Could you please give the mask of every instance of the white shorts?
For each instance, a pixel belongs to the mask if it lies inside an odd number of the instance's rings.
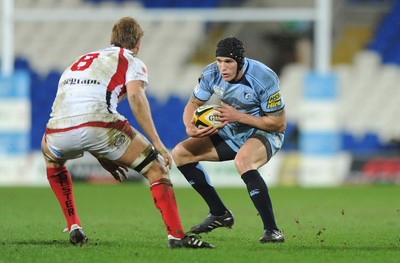
[[[85,151],[92,153],[95,156],[99,158],[105,158],[111,160],[119,159],[126,151],[137,132],[126,120],[124,121],[118,121],[110,123],[100,122],[92,122],[86,123],[73,127],[61,129],[46,129],[45,138],[48,148],[58,160],[67,160],[82,157]]]

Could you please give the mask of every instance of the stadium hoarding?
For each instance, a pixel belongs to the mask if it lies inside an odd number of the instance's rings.
[[[348,176],[346,177],[345,184],[357,184],[355,185],[364,184],[400,184],[400,158],[397,153],[378,153],[380,154],[364,155],[357,155],[352,158],[351,164],[349,170]]]
[[[26,165],[21,166],[20,160],[16,160],[5,168],[0,162],[0,170],[1,174],[8,175],[6,181],[0,181],[0,186],[3,185],[47,186],[46,169],[44,160],[41,152],[36,151],[26,156],[24,162]],[[82,158],[68,161],[66,165],[71,174],[72,180],[93,183],[102,183],[100,184],[116,183],[113,177],[104,169],[100,165],[95,158],[89,154],[85,154]],[[223,187],[242,187],[244,183],[238,174],[232,161],[222,162],[223,163],[203,162],[204,167],[209,174],[212,182],[214,186]],[[269,186],[274,186],[280,184],[281,164],[285,157],[284,154],[278,154],[269,163],[260,169],[261,174]],[[186,180],[174,165],[170,171],[170,177],[175,187],[188,187],[190,186]],[[130,169],[128,176],[128,182],[148,183],[141,175]],[[10,175],[11,167],[18,167],[18,170]]]
[[[338,116],[337,103],[338,90],[337,87],[337,77],[333,74],[328,73],[324,74],[314,72],[310,72],[306,77],[304,81],[301,119],[299,121],[300,139],[299,144],[302,155],[300,179],[299,184],[305,186],[324,186],[339,185],[343,179],[339,176],[338,165],[338,158],[341,146],[340,135],[340,128]]]
[[[304,157],[300,152],[292,151],[290,152],[280,152],[259,170],[269,187],[279,186],[288,187],[313,187],[317,185],[325,187],[333,187],[338,185],[392,184],[400,184],[400,160],[397,156],[391,155],[355,156],[347,152],[338,153],[335,169],[338,176],[334,182],[327,182],[324,173],[325,169],[309,171],[314,181],[310,183],[301,180],[302,164]],[[45,164],[41,151],[34,151],[23,157],[16,157],[8,156],[6,160],[0,160],[0,186],[48,186]],[[96,159],[87,153],[83,158],[69,161],[67,166],[74,181],[107,184],[117,183],[111,175],[99,165]],[[203,166],[209,175],[214,187],[244,187],[244,183],[237,172],[232,161],[222,162],[202,162]],[[174,164],[170,172],[171,179],[175,187],[191,187]],[[142,176],[130,170],[128,182],[148,183]],[[313,157],[310,162],[321,161]],[[332,164],[323,164],[325,168]]]
[[[30,80],[29,73],[23,70],[19,70],[10,75],[0,75],[0,163],[0,185],[5,185],[21,182],[21,175],[26,171],[27,165],[27,156],[30,150],[31,113],[30,92]]]

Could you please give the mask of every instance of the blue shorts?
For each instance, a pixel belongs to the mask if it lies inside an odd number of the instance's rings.
[[[219,155],[220,161],[232,160],[235,158],[236,154],[246,141],[250,138],[255,138],[261,141],[265,147],[267,152],[268,160],[278,152],[281,148],[284,141],[284,133],[272,133],[257,129],[258,128],[249,128],[240,130],[238,129],[231,129],[226,126],[223,129],[219,130],[217,134],[211,136],[210,138]]]

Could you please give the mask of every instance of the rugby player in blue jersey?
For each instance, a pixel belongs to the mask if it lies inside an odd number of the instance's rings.
[[[234,223],[234,218],[232,213],[225,205],[218,195],[200,161],[221,161],[233,160],[238,173],[246,184],[249,195],[263,222],[264,234],[259,240],[263,243],[276,242],[284,242],[284,236],[276,224],[272,204],[267,185],[257,170],[270,160],[282,146],[286,125],[285,104],[281,96],[278,76],[269,67],[258,61],[245,57],[245,51],[243,43],[235,37],[230,37],[221,40],[216,46],[216,61],[206,66],[184,110],[183,119],[189,138],[181,142],[173,149],[172,154],[177,167],[191,185],[202,197],[209,207],[209,213],[203,222],[191,228],[190,232],[197,234],[209,232],[219,227],[226,227],[231,228]],[[222,102],[217,119],[223,123],[218,127],[197,128],[193,121],[193,114],[196,109],[207,102],[213,95]]]

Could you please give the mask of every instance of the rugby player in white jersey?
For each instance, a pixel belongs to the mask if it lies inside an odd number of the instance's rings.
[[[75,204],[71,177],[65,166],[66,161],[83,156],[84,151],[91,153],[100,163],[118,181],[122,181],[127,178],[126,172],[130,168],[141,174],[149,181],[151,193],[156,207],[161,213],[168,236],[168,247],[173,248],[183,247],[188,248],[212,248],[212,245],[202,241],[192,235],[186,235],[182,227],[168,170],[172,164],[172,158],[160,139],[153,122],[149,105],[145,92],[148,85],[148,76],[145,64],[136,56],[140,48],[141,39],[144,33],[140,26],[134,18],[124,17],[117,21],[112,28],[110,46],[81,56],[64,71],[59,81],[57,94],[53,104],[52,110],[41,145],[46,164],[48,180],[53,191],[59,202],[65,217],[72,244],[85,244],[88,239],[83,231]],[[132,112],[138,123],[150,141],[129,124],[126,118],[118,113],[117,108],[118,103],[127,97]]]
[[[217,44],[216,53],[216,60],[205,68],[184,110],[183,120],[186,127],[186,131],[190,138],[178,144],[172,151],[173,158],[178,168],[193,188],[202,196],[209,208],[209,214],[203,222],[191,228],[191,232],[197,234],[211,231],[216,228],[221,227],[231,228],[234,223],[234,217],[222,201],[213,186],[206,172],[198,161],[219,161],[234,160],[234,164],[238,173],[246,184],[249,195],[262,220],[264,233],[259,241],[263,243],[278,242],[284,242],[284,237],[276,224],[271,201],[266,184],[257,169],[266,164],[282,146],[286,124],[284,102],[281,97],[278,77],[271,69],[262,63],[244,56],[245,50],[242,42],[233,36],[222,40]],[[201,130],[195,126],[193,120],[193,113],[200,106],[205,104],[213,95],[221,101],[222,108],[218,108],[217,120],[224,122],[218,127],[208,127]]]

